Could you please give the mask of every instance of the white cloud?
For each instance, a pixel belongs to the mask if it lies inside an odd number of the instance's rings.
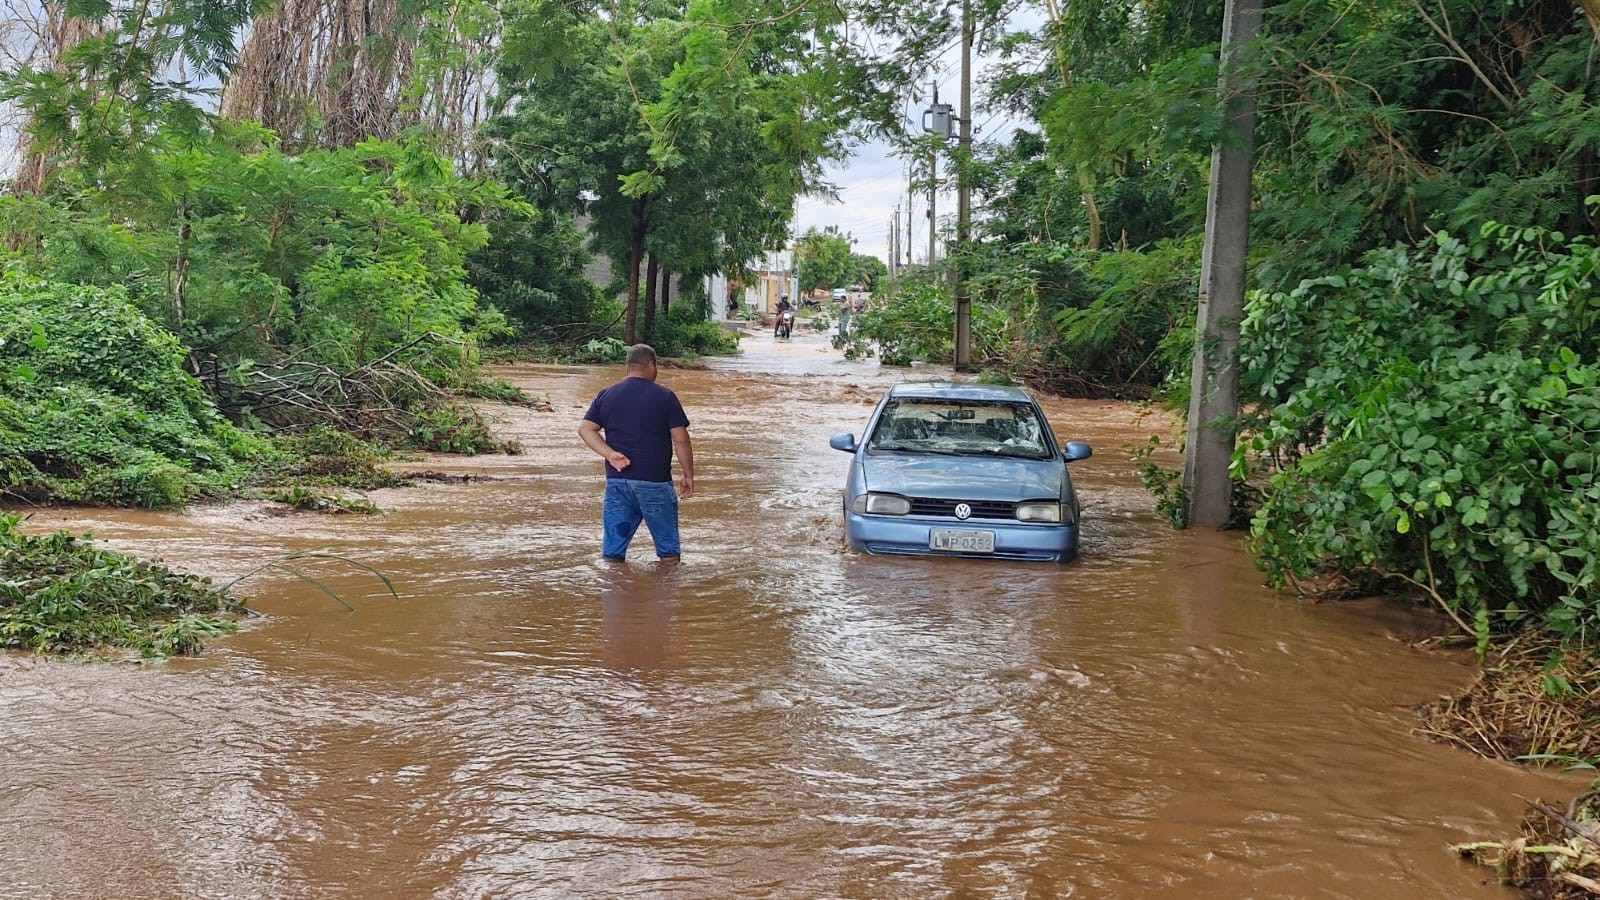
[[[928,256],[928,198],[925,189],[913,197],[909,196],[907,161],[892,154],[892,147],[878,140],[859,146],[850,160],[829,166],[825,179],[837,187],[837,198],[801,197],[797,205],[796,234],[833,225],[855,238],[855,251],[888,261],[891,224],[898,206],[902,241],[901,256],[905,260],[908,244],[913,260],[923,262]],[[981,86],[990,62],[980,54],[974,57],[974,121],[982,127],[975,139],[1007,135],[1014,128],[1036,128],[1032,122],[984,109]],[[956,104],[959,100],[959,44],[948,47],[940,59],[938,94],[942,102]],[[954,180],[947,182],[935,200],[941,235],[951,230],[957,205]],[[1011,30],[1031,30],[1043,26],[1042,14],[1021,4],[1013,8],[1008,24]],[[920,129],[924,110],[932,103],[928,94],[904,99],[904,119],[912,129]],[[910,209],[910,240],[905,233],[908,204]]]

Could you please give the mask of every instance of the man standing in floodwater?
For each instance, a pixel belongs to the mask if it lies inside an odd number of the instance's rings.
[[[625,379],[601,391],[590,405],[578,430],[582,442],[605,460],[606,487],[603,510],[604,533],[603,555],[607,560],[624,561],[626,551],[641,522],[648,527],[659,559],[675,563],[681,556],[678,509],[679,495],[674,490],[671,478],[671,460],[675,451],[681,468],[681,497],[690,498],[694,490],[694,466],[688,419],[674,391],[655,383],[658,372],[655,350],[642,343],[628,349]]]

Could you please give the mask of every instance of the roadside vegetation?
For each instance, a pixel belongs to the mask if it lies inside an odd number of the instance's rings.
[[[108,650],[129,651],[146,658],[186,654],[198,650],[202,638],[235,630],[237,617],[245,611],[244,601],[198,577],[94,547],[91,542],[64,532],[47,535],[27,535],[17,530],[20,514],[0,514],[0,648],[28,650],[54,654],[91,654]]]
[[[1004,58],[981,94],[1027,126],[984,132],[970,149],[907,129],[902,102],[959,34],[945,3],[876,0],[775,9],[741,0],[671,4],[431,0],[353,17],[326,0],[161,3],[42,5],[17,33],[39,36],[0,77],[0,98],[24,125],[0,203],[0,492],[7,500],[165,507],[271,489],[297,508],[343,509],[343,493],[391,483],[382,461],[395,451],[510,452],[472,401],[537,402],[483,374],[485,358],[614,362],[638,339],[673,357],[734,352],[737,338],[707,319],[706,274],[744,278],[767,251],[786,246],[796,196],[829,191],[825,168],[869,136],[894,143],[920,192],[964,172],[978,213],[966,243],[943,218],[941,260],[880,270],[839,227],[812,231],[794,245],[805,286],[868,282],[875,294],[842,350],[895,365],[952,359],[952,275],[974,295],[974,355],[985,377],[1063,394],[1138,399],[1187,409],[1210,154],[1226,124],[1216,93],[1221,2],[1045,3],[1043,28],[1013,32],[1006,6],[973,4],[986,46]],[[1588,692],[1558,665],[1600,647],[1600,345],[1600,108],[1594,100],[1600,13],[1590,0],[1405,0],[1353,5],[1287,0],[1268,6],[1262,38],[1241,58],[1258,91],[1255,191],[1235,473],[1237,514],[1267,580],[1311,598],[1392,592],[1417,597],[1486,662],[1510,644],[1548,648],[1485,668],[1509,696],[1570,706]],[[1532,740],[1538,761],[1596,764],[1590,716],[1580,739]],[[1146,465],[1159,507],[1183,525],[1176,478]],[[607,285],[585,275],[597,253],[613,261]]]
[[[1592,90],[1599,21],[1568,2],[1386,4],[1346,8],[1292,0],[1268,8],[1265,32],[1248,61],[1260,93],[1251,279],[1241,350],[1237,515],[1270,582],[1311,597],[1398,592],[1422,597],[1483,654],[1495,641],[1532,631],[1589,648],[1600,638],[1600,487],[1594,447],[1599,430],[1600,184],[1593,178],[1600,121]],[[1135,14],[1133,5],[1066,5],[1047,34],[1013,36],[1017,65],[995,88],[1032,112],[1041,127],[981,146],[968,166],[982,200],[974,238],[930,271],[918,267],[853,321],[848,354],[875,354],[888,364],[953,358],[950,276],[960,273],[974,290],[974,360],[993,374],[1066,395],[1142,397],[1187,410],[1208,160],[1221,121],[1213,99],[1220,5],[1173,4]],[[1166,510],[1181,511],[1178,480],[1154,470],[1148,479]],[[1020,64],[1030,56],[1056,63],[1041,73]]]

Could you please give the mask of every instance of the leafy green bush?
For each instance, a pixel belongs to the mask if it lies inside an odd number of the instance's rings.
[[[607,363],[618,363],[625,360],[628,350],[628,345],[618,338],[607,337],[589,340],[582,348],[585,361]]]
[[[667,357],[690,357],[704,355],[731,355],[738,349],[738,335],[723,327],[718,323],[707,320],[692,302],[683,301],[672,305],[665,316],[657,318],[649,341],[659,355]]]
[[[363,489],[400,486],[409,483],[409,479],[383,466],[391,457],[390,450],[329,426],[316,426],[305,430],[279,433],[272,438],[275,453],[258,461],[254,480],[259,484],[323,485]]]
[[[289,506],[297,510],[335,514],[355,513],[365,515],[380,515],[384,511],[365,498],[350,498],[333,493],[297,486],[292,488],[271,490],[265,493],[266,499]]]
[[[215,616],[241,613],[244,602],[211,585],[210,580],[173,572],[163,566],[141,562],[117,553],[97,549],[88,541],[63,532],[42,536],[25,535],[15,530],[22,517],[15,514],[0,514],[0,647],[54,653],[86,652],[105,647],[134,649],[146,657],[193,653],[200,648],[200,638],[234,629],[234,622]]]
[[[41,282],[10,274],[0,280],[0,492],[36,498],[150,507],[177,506],[197,496],[224,492],[243,478],[239,457],[264,452],[265,446],[220,418],[202,387],[182,367],[186,355],[173,336],[138,312],[122,291]]]
[[[884,365],[907,366],[916,361],[948,363],[954,359],[954,319],[953,298],[942,284],[924,281],[907,284],[889,297],[878,300],[858,314],[852,314],[847,338],[842,342],[846,358],[855,359],[876,355]]]
[[[507,315],[521,340],[546,341],[568,341],[593,329],[592,322],[598,318],[604,303],[601,289],[587,279],[583,271],[592,256],[583,249],[584,236],[568,216],[552,211],[533,212],[509,208],[484,218],[491,240],[469,256],[467,266],[471,280],[484,299]]]
[[[1594,639],[1600,626],[1600,492],[1595,448],[1600,442],[1600,366],[1594,361],[1600,330],[1600,249],[1590,237],[1570,241],[1548,231],[1488,226],[1470,243],[1442,234],[1431,250],[1389,249],[1369,253],[1364,264],[1251,300],[1242,348],[1247,387],[1274,406],[1248,449],[1271,461],[1271,488],[1252,525],[1253,539],[1263,565],[1278,584],[1335,572],[1369,586],[1386,579],[1416,585],[1480,639],[1535,612],[1557,633]]]
[[[915,362],[951,363],[954,359],[954,299],[943,276],[908,277],[896,292],[875,299],[866,309],[850,316],[848,333],[844,341],[835,336],[835,344],[842,347],[847,358],[856,359],[877,355],[885,365],[907,366]],[[1001,370],[1015,360],[1011,350],[1013,324],[1008,307],[977,299],[972,304],[971,338],[973,360]]]
[[[417,410],[408,443],[418,448],[433,451],[471,455],[482,453],[519,453],[522,449],[516,442],[499,439],[491,433],[488,422],[474,409],[464,404],[441,403]]]

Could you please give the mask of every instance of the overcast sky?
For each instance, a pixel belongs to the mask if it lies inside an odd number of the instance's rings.
[[[838,201],[804,196],[797,206],[796,234],[802,234],[812,227],[820,229],[833,225],[855,238],[855,252],[888,260],[890,224],[898,204],[902,226],[906,219],[908,169],[905,160],[891,155],[891,147],[875,142],[858,147],[852,159],[829,168],[828,180],[838,187]],[[938,80],[940,102],[959,106],[960,42],[946,48],[928,85],[917,98],[903,98],[903,119],[920,130],[924,110],[931,105],[931,81]],[[983,85],[987,62],[981,52],[974,52],[973,88],[975,140],[1002,138],[1015,128],[1036,128],[1035,123],[985,109]],[[925,261],[928,250],[927,196],[925,191],[910,200],[912,207],[910,248],[916,261]],[[1043,15],[1020,2],[1011,8],[1006,29],[1013,31],[1041,27]],[[953,222],[956,204],[953,184],[936,198],[939,220]]]

